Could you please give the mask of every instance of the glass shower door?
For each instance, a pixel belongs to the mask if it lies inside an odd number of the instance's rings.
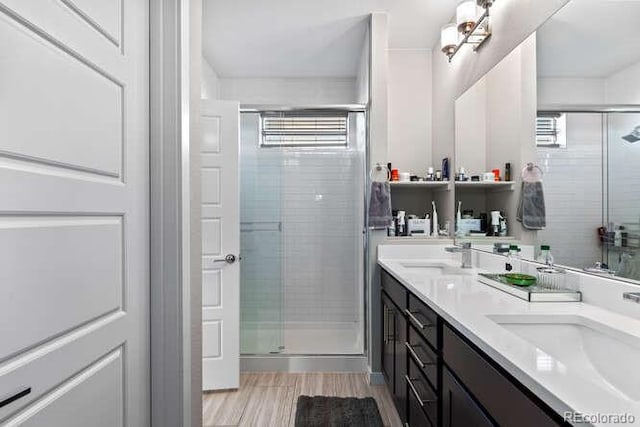
[[[241,267],[240,271],[241,301],[240,354],[271,354],[281,352],[283,344],[283,318],[282,303],[283,299],[282,274],[282,237],[281,204],[282,172],[280,156],[276,153],[259,152],[258,129],[259,114],[241,114],[240,193],[241,241]]]

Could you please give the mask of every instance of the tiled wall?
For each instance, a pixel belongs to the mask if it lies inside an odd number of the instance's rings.
[[[602,255],[596,229],[602,225],[602,179],[603,169],[602,146],[602,119],[600,114],[568,114],[567,119],[567,148],[537,148],[537,162],[544,172],[544,188],[547,218],[547,226],[545,230],[538,232],[538,244],[550,244],[557,263],[575,266],[588,266],[601,259]]]
[[[622,137],[629,134],[636,126],[640,126],[640,113],[618,113],[608,115],[608,158],[609,168],[608,172],[609,180],[608,186],[609,190],[609,216],[608,220],[618,223],[633,223],[638,224],[640,220],[640,141],[632,144],[622,139]]]
[[[286,149],[274,148],[262,149],[258,147],[258,114],[242,114],[241,188],[241,216],[245,229],[241,236],[243,262],[241,272],[241,307],[243,320],[269,320],[289,322],[359,322],[362,316],[363,286],[363,242],[362,237],[364,206],[364,146],[347,149]],[[246,231],[250,227],[267,231]]]

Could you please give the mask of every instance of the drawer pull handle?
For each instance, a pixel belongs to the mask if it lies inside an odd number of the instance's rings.
[[[428,362],[426,363],[421,360],[411,345],[407,342],[405,342],[405,345],[414,361],[423,369],[428,365],[434,365],[437,363],[433,362]]]
[[[31,387],[22,387],[18,392],[14,393],[0,401],[0,408],[1,408],[8,405],[17,400],[31,393]]]
[[[405,312],[410,319],[421,329],[424,329],[430,327],[435,327],[435,325],[433,324],[425,325],[416,318],[415,315],[418,312],[413,312],[408,309],[405,309]]]
[[[419,380],[416,378],[411,379],[408,375],[405,375],[405,379],[409,386],[412,392],[418,401],[423,408],[425,404],[431,403],[435,403],[437,401],[434,399],[422,399],[417,391],[417,390],[412,382],[412,380]]]

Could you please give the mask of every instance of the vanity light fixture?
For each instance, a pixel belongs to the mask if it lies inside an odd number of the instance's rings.
[[[457,48],[459,41],[459,35],[456,23],[452,23],[444,26],[441,31],[441,50],[448,56],[453,54]]]
[[[493,3],[493,0],[463,0],[459,4],[456,10],[456,24],[446,24],[441,31],[441,48],[444,54],[448,57],[450,62],[463,45],[468,44],[472,45],[475,52],[491,35],[489,19],[489,10]],[[483,11],[480,15],[478,10]],[[457,34],[459,32],[462,37]]]
[[[456,14],[456,20],[458,31],[464,35],[468,35],[475,25],[476,23],[476,18],[478,17],[476,0],[464,0],[457,5]]]

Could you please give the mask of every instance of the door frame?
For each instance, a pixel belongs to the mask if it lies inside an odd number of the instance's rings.
[[[202,45],[202,2],[185,0],[150,0],[150,175],[150,238],[151,272],[150,310],[151,322],[151,422],[154,427],[202,426],[201,378],[202,366],[201,352],[191,350],[201,347],[201,242],[190,237],[200,235],[200,185],[199,154],[200,148],[200,93]]]

